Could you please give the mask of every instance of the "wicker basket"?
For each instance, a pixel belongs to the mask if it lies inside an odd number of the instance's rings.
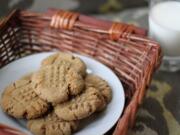
[[[146,91],[146,87],[150,84],[152,74],[159,65],[161,60],[161,51],[160,47],[157,43],[146,38],[146,33],[144,30],[134,26],[121,23],[100,20],[80,14],[61,10],[50,9],[44,13],[38,13],[26,11],[15,10],[8,16],[1,21],[0,26],[0,67],[1,67],[17,59],[30,54],[39,52],[56,50],[67,51],[78,53],[85,55],[91,56],[105,64],[113,70],[122,82],[125,90],[126,102],[124,111],[116,126],[106,134],[121,135],[127,135],[127,130],[133,126],[135,120],[135,116],[138,107],[141,103]]]

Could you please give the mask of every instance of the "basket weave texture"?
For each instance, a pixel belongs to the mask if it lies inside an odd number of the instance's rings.
[[[0,26],[0,68],[11,62],[24,56],[39,52],[58,50],[78,53],[92,57],[100,61],[105,64],[113,70],[122,82],[125,90],[126,102],[123,114],[117,123],[115,127],[110,130],[107,134],[120,135],[127,135],[127,130],[133,126],[135,120],[135,116],[139,105],[141,104],[147,88],[150,82],[153,73],[159,66],[162,58],[160,46],[156,42],[152,41],[146,37],[146,31],[140,28],[127,24],[102,20],[97,19],[76,13],[67,11],[53,9],[49,9],[47,12],[41,13],[37,13],[29,11],[17,10],[14,11],[1,21]]]

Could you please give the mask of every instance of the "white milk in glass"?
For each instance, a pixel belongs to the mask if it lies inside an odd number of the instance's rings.
[[[163,50],[165,56],[180,56],[180,2],[174,1],[165,1],[167,2],[162,2],[152,7],[150,12],[149,19],[149,31],[150,37],[151,37],[158,42],[159,42]]]

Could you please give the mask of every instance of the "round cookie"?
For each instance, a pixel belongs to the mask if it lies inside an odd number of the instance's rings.
[[[92,74],[88,74],[85,79],[85,83],[86,87],[93,87],[99,90],[103,96],[106,103],[109,103],[111,101],[112,97],[112,91],[110,87],[107,82],[98,76]]]
[[[45,113],[48,109],[49,107],[48,103],[38,97],[38,95],[34,92],[33,87],[33,85],[31,81],[31,75],[28,75],[15,82],[7,87],[6,88],[2,95],[1,101],[1,105],[2,109],[10,115],[16,118],[25,118],[30,119],[38,117]]]
[[[42,66],[45,66],[55,64],[60,64],[69,63],[73,69],[74,68],[79,73],[83,76],[85,76],[86,72],[86,66],[84,62],[79,58],[67,53],[64,53],[61,52],[51,55],[43,60],[41,63]]]
[[[69,96],[73,96],[78,94],[83,90],[84,86],[84,81],[81,75],[80,75],[74,70],[67,65],[65,64],[63,65],[52,65],[46,66],[42,68],[33,75],[32,80],[35,85],[35,89],[34,90],[37,95],[43,99],[54,104],[55,106],[55,104],[63,102],[69,99]]]
[[[29,120],[27,124],[27,128],[35,135],[70,135],[77,130],[78,126],[78,121],[65,121],[57,117],[57,115],[53,112],[51,112],[51,113],[44,117],[32,120]]]
[[[89,87],[81,94],[77,96],[69,101],[66,102],[62,104],[57,104],[59,105],[55,106],[55,112],[59,118],[61,118],[65,120],[79,120],[85,118],[89,116],[98,110],[99,107],[101,107],[103,101],[102,100],[103,97],[102,96],[97,89],[93,88],[94,87]]]

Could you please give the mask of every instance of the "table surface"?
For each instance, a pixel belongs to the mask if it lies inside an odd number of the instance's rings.
[[[129,135],[180,135],[180,87],[179,83],[180,79],[180,72],[172,73],[158,71],[154,76],[146,97],[143,103],[138,112],[135,127],[130,132],[129,130]],[[135,9],[126,10],[122,12],[95,15],[96,17],[112,20],[125,22],[132,23],[141,27],[148,28],[148,8],[133,8]],[[25,3],[21,2],[22,7],[29,8],[33,10],[39,11],[43,11],[45,9],[49,7],[68,9],[77,8],[77,1],[73,0],[67,3],[67,1],[63,0],[58,0],[60,4],[57,4],[57,0],[51,1],[45,0],[42,6],[41,0],[37,0],[33,5],[33,0],[29,0],[31,1]],[[4,15],[8,8],[8,5],[4,2],[4,6],[0,10],[2,10],[0,16]],[[14,0],[9,3],[10,8],[11,6],[12,8],[14,3],[18,8],[17,0]],[[115,3],[111,3],[117,5],[115,2],[117,0],[112,0]]]

